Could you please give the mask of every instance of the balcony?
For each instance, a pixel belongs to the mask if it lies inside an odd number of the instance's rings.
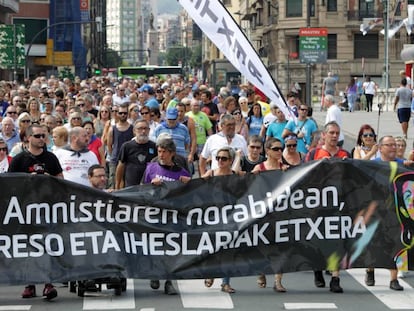
[[[383,16],[383,10],[351,10],[347,12],[348,20],[351,21],[361,21],[365,18],[382,18]]]
[[[17,13],[19,10],[19,1],[17,0],[0,0],[0,11],[8,13]]]

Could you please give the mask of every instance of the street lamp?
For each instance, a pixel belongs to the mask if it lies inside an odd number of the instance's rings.
[[[34,35],[29,45],[25,55],[25,63],[24,74],[25,78],[29,78],[29,74],[28,61],[29,53],[33,44],[38,37],[40,35],[45,31],[53,27],[61,25],[66,25],[87,24],[91,24],[96,23],[97,25],[97,31],[100,32],[102,31],[102,19],[98,18],[94,21],[67,21],[54,23],[47,26],[42,29]]]

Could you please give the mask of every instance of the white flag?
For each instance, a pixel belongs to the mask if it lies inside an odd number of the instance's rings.
[[[179,0],[180,3],[203,32],[217,47],[222,52],[232,65],[254,85],[259,89],[273,102],[282,110],[286,117],[295,119],[295,117],[281,94],[277,85],[253,47],[250,42],[235,21],[231,15],[219,0]]]

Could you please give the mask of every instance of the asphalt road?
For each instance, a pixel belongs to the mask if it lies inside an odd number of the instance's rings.
[[[232,278],[231,283],[236,290],[236,294],[228,294],[220,291],[220,280],[217,278],[212,288],[205,288],[202,280],[195,280],[173,281],[180,294],[173,296],[168,296],[163,293],[162,287],[158,290],[151,290],[148,280],[128,280],[127,291],[120,296],[115,296],[114,291],[105,289],[97,293],[87,293],[85,297],[79,297],[75,294],[69,292],[68,288],[58,284],[58,297],[49,302],[40,297],[25,299],[20,298],[23,286],[0,286],[0,310],[60,311],[65,310],[139,310],[143,311],[168,310],[225,310],[225,309],[246,311],[255,310],[358,310],[414,310],[414,271],[399,283],[406,288],[401,292],[396,292],[389,289],[389,271],[380,269],[376,270],[376,286],[367,288],[364,284],[364,269],[352,269],[341,273],[341,284],[344,289],[344,293],[336,294],[329,292],[329,288],[316,288],[313,284],[313,272],[300,272],[285,274],[282,282],[288,291],[284,293],[277,293],[273,291],[273,276],[267,275],[267,287],[263,289],[256,287],[256,277],[248,277]],[[37,287],[38,294],[44,288],[40,283]],[[325,274],[325,281],[329,284],[330,277]]]

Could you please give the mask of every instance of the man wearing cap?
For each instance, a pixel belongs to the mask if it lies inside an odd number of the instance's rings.
[[[143,95],[144,99],[145,106],[149,107],[151,110],[151,108],[155,108],[159,109],[159,104],[154,95],[155,94],[154,90],[152,86],[148,84],[145,84],[139,88],[139,92]]]
[[[166,113],[166,120],[157,126],[154,133],[157,138],[160,134],[164,133],[168,133],[172,138],[176,146],[176,153],[186,158],[187,158],[190,146],[191,141],[189,132],[186,126],[178,122],[177,117],[178,119],[178,110],[174,107],[170,107],[172,108],[167,108]]]

